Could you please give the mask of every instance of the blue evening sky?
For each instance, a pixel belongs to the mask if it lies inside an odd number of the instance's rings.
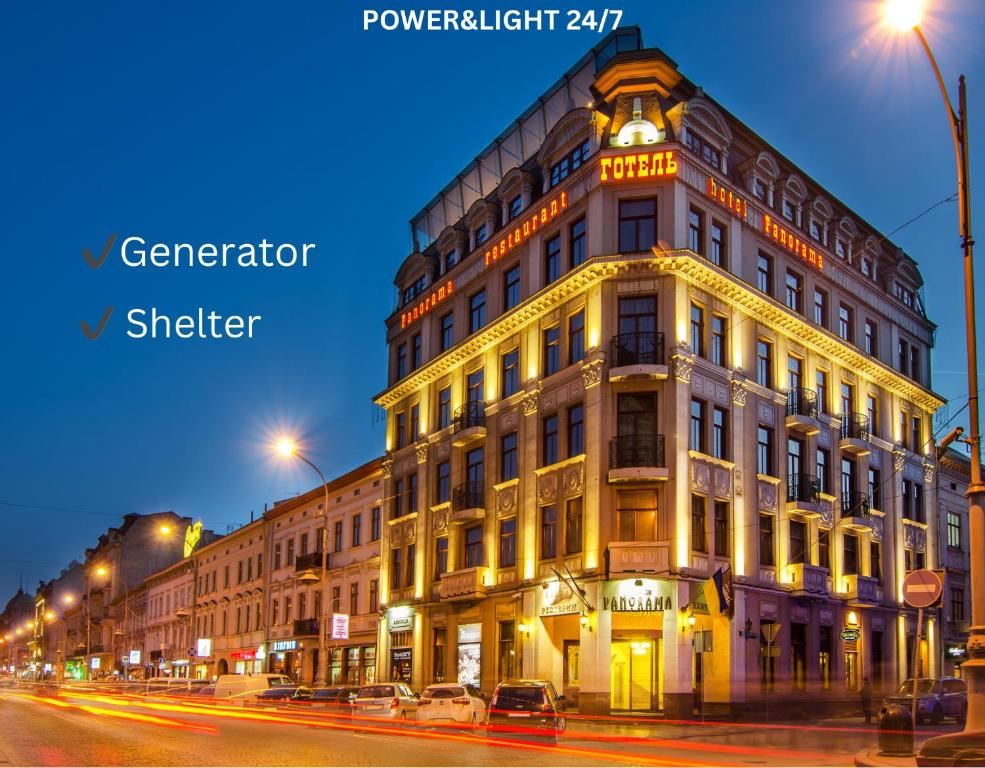
[[[268,459],[265,443],[280,429],[293,429],[328,476],[339,474],[382,452],[384,433],[369,401],[385,382],[384,318],[394,305],[393,273],[409,250],[409,220],[450,178],[600,38],[597,33],[362,33],[361,4],[348,2],[7,3],[0,28],[3,266],[0,282],[0,457],[0,599],[15,588],[21,571],[32,590],[125,513],[174,509],[222,532],[270,502],[316,485],[311,471]],[[646,45],[664,48],[687,75],[874,226],[886,233],[952,193],[957,186],[950,137],[938,91],[914,38],[894,45],[878,27],[879,4],[868,0],[677,2],[615,0],[627,23],[640,23]],[[936,209],[894,237],[923,266],[929,315],[940,326],[933,366],[935,389],[961,406],[966,389],[956,205]],[[111,232],[165,242],[317,242],[313,265],[305,270],[132,270],[113,257],[97,272],[86,267],[81,248],[98,253]],[[985,29],[985,6],[972,0],[935,0],[925,28],[951,87],[962,70],[970,77],[971,126],[985,125],[985,53],[974,31]],[[253,341],[135,341],[124,337],[126,309],[153,306],[175,315],[205,309],[264,316]],[[110,303],[117,308],[103,337],[90,343],[79,330],[80,319],[94,325]],[[985,143],[978,142],[971,176],[985,189]],[[87,510],[92,515],[28,506]]]

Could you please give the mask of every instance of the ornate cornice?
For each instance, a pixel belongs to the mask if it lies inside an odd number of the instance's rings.
[[[676,275],[749,315],[765,326],[796,340],[807,349],[867,377],[877,384],[931,413],[946,402],[939,396],[902,376],[887,365],[871,358],[827,330],[816,327],[778,302],[749,287],[745,282],[685,249],[626,255],[621,254],[593,257],[558,281],[530,297],[516,308],[375,397],[373,401],[385,408],[389,408],[476,356],[494,347],[558,305],[582,293],[599,281],[648,270],[659,274]]]

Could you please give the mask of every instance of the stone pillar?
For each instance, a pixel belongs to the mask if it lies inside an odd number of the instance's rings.
[[[691,633],[682,631],[680,607],[687,605],[689,600],[689,583],[684,580],[674,580],[672,584],[672,592],[675,596],[674,604],[671,610],[664,612],[663,639],[664,654],[663,665],[664,713],[669,719],[689,719],[693,713],[693,700],[692,640]]]
[[[588,600],[597,609],[590,617],[588,626],[581,627],[580,634],[581,682],[578,707],[580,714],[606,714],[610,713],[611,695],[610,689],[611,647],[611,611],[601,610],[602,582],[596,582],[587,586]]]

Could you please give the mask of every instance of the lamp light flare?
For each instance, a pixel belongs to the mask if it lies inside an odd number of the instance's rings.
[[[294,441],[286,437],[282,437],[276,442],[275,449],[279,455],[286,457],[296,454],[297,447]]]
[[[907,31],[920,25],[922,13],[922,0],[887,0],[885,7],[885,19],[888,25],[899,31]]]
[[[98,568],[97,566],[95,573],[100,576],[104,576],[108,573],[107,569],[103,566],[99,566]]]
[[[158,530],[160,534],[166,536],[171,533],[171,527],[167,525],[161,525]]]

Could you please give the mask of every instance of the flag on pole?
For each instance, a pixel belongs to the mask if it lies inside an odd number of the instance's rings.
[[[715,585],[718,599],[720,613],[731,616],[733,607],[733,595],[732,580],[730,566],[726,565],[718,569],[712,577]]]

